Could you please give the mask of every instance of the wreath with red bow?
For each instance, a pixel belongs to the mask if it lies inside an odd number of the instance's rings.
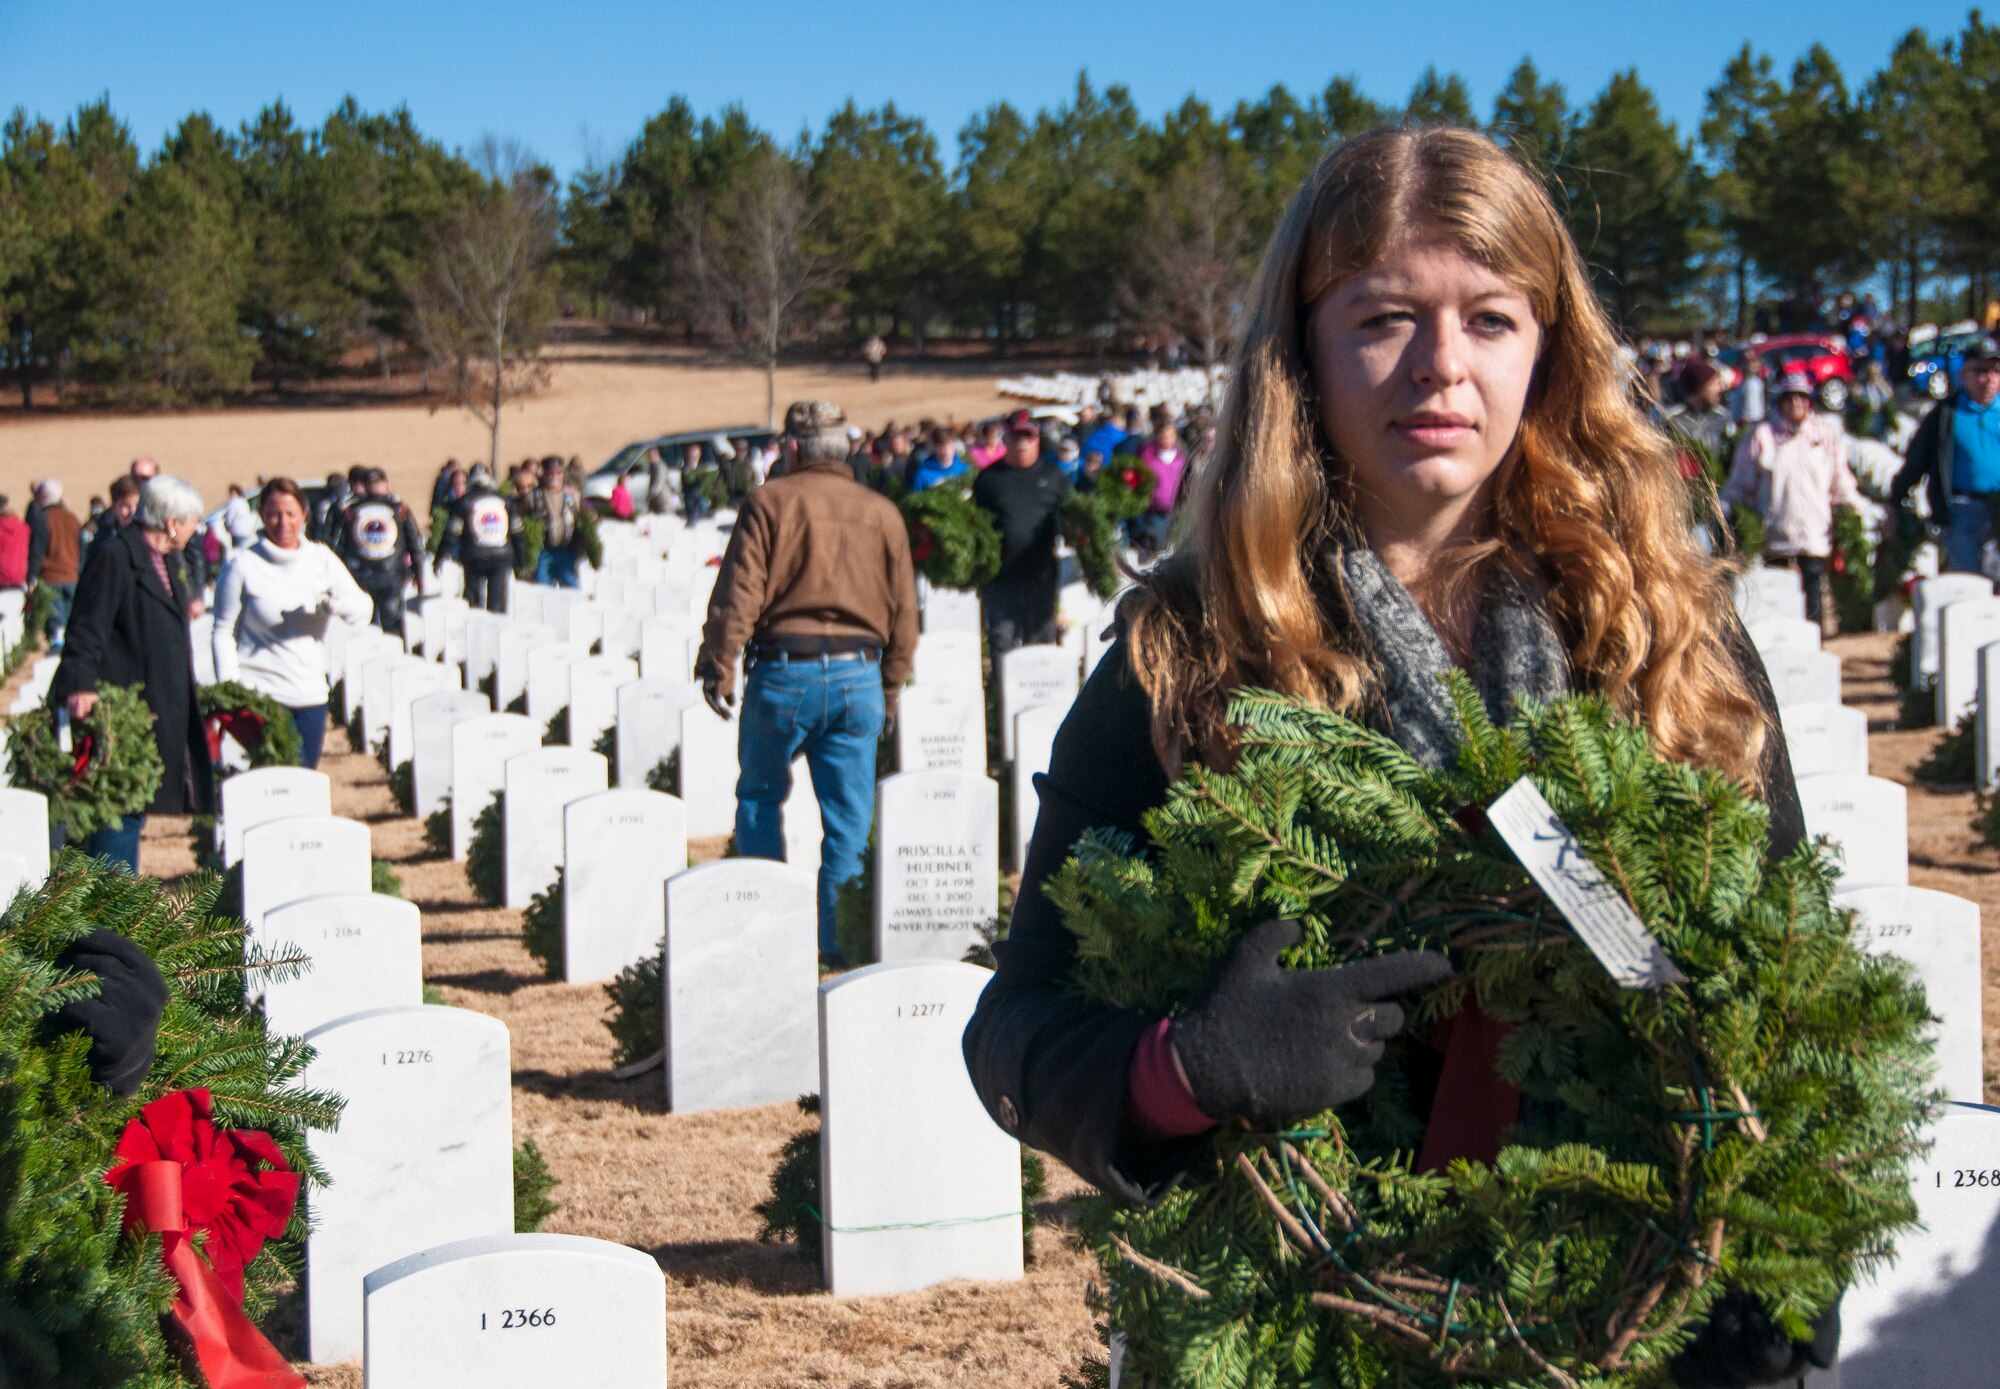
[[[89,716],[69,723],[69,748],[63,748],[57,720],[58,704],[17,715],[7,728],[15,782],[47,796],[52,824],[61,826],[67,839],[78,841],[144,811],[158,790],[165,773],[154,730],[155,717],[138,687],[106,685],[97,689],[98,701]]]
[[[238,682],[226,681],[200,687],[197,697],[212,760],[220,766],[223,739],[225,734],[243,748],[251,767],[300,765],[303,744],[288,710],[273,699]]]
[[[968,488],[952,481],[902,497],[898,503],[908,531],[913,565],[933,586],[968,590],[982,587],[998,573],[1001,555],[1000,534],[991,516],[973,501]]]

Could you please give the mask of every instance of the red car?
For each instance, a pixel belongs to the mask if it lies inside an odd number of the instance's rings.
[[[1770,337],[1755,345],[1768,383],[1794,371],[1806,374],[1813,380],[1817,403],[1825,412],[1843,413],[1852,395],[1854,373],[1844,340],[1838,336],[1809,333],[1798,333]],[[1732,383],[1740,380],[1744,348],[1733,348],[1720,353],[1717,360],[1731,369]]]

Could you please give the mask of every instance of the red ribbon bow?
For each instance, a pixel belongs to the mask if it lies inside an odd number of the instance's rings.
[[[912,550],[913,562],[922,563],[929,559],[933,551],[935,542],[933,534],[929,527],[920,524],[915,529]]]
[[[126,1127],[115,1149],[118,1160],[104,1179],[125,1197],[124,1228],[142,1227],[161,1238],[162,1261],[179,1286],[171,1314],[190,1340],[194,1357],[210,1389],[304,1389],[305,1382],[243,1312],[244,1268],[257,1257],[266,1239],[281,1236],[296,1203],[300,1181],[273,1140],[264,1132],[218,1128],[214,1121],[209,1089],[197,1088],[168,1093],[145,1107]]]
[[[254,751],[262,742],[266,723],[260,714],[248,709],[214,711],[206,716],[205,725],[211,760],[219,760],[221,756],[221,741],[224,733],[233,738],[247,751]]]
[[[90,764],[94,749],[94,738],[90,735],[85,733],[78,742],[69,780],[69,786],[72,791],[78,787]]]

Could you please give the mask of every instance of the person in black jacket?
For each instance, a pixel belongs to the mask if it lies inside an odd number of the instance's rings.
[[[369,469],[365,477],[365,490],[353,496],[342,514],[342,527],[333,546],[374,604],[373,622],[389,634],[402,635],[405,589],[411,579],[421,580],[425,556],[423,537],[409,508],[394,494],[382,469]]]
[[[439,567],[447,558],[459,563],[464,574],[464,597],[471,607],[497,613],[507,612],[509,573],[525,566],[524,526],[517,511],[493,484],[491,474],[484,464],[473,466],[465,494],[452,503],[436,562]]]
[[[1454,666],[1467,672],[1492,717],[1507,720],[1518,701],[1593,691],[1646,722],[1665,754],[1724,771],[1756,787],[1771,808],[1771,852],[1790,853],[1804,825],[1768,681],[1732,610],[1724,568],[1696,550],[1685,524],[1673,445],[1640,416],[1619,378],[1613,337],[1565,224],[1534,175],[1482,135],[1439,129],[1375,131],[1330,153],[1292,203],[1263,262],[1220,431],[1188,482],[1189,526],[1174,555],[1120,607],[1118,635],[1057,736],[1011,926],[963,1043],[972,1082],[998,1124],[1117,1198],[1148,1204],[1165,1196],[1219,1123],[1292,1120],[1357,1099],[1370,1089],[1385,1040],[1403,1027],[1396,995],[1450,972],[1443,955],[1406,952],[1331,970],[1283,971],[1275,963],[1299,927],[1272,921],[1246,932],[1197,1002],[1166,1018],[1085,1001],[1065,987],[1076,941],[1042,890],[1086,829],[1110,826],[1145,841],[1142,819],[1188,761],[1228,765],[1227,702],[1242,687],[1265,687],[1360,717],[1433,768],[1454,755],[1459,721],[1439,682]],[[1425,1128],[1418,1166],[1492,1159],[1520,1101],[1495,1068],[1504,1029],[1472,1001],[1431,1042],[1430,1060],[1405,1078]],[[1830,1359],[1839,1321],[1830,1310],[1812,1344],[1792,1344],[1750,1299],[1732,1293],[1674,1370],[1679,1384],[1718,1389],[1785,1382]]]
[[[2000,339],[1988,334],[1968,349],[1962,359],[1959,388],[1938,404],[1922,419],[1906,450],[1905,463],[1891,484],[1889,502],[1895,508],[1920,486],[1925,488],[1931,519],[1943,532],[1944,569],[1951,572],[1981,573],[1985,542],[1993,536],[1995,510],[2000,507],[2000,403]]]
[[[73,720],[87,716],[97,703],[99,685],[139,685],[155,715],[155,734],[165,774],[148,810],[90,837],[86,851],[138,872],[140,835],[146,814],[212,813],[214,806],[213,771],[195,691],[188,612],[189,597],[168,562],[199,531],[204,510],[199,492],[180,479],[159,475],[144,485],[132,523],[118,529],[92,556],[80,576],[62,658],[51,686],[50,699],[62,701]]]

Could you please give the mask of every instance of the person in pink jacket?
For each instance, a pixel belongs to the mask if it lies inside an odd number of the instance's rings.
[[[1847,459],[1847,436],[1838,417],[1814,411],[1812,382],[1802,374],[1788,374],[1776,386],[1773,414],[1748,432],[1738,446],[1721,499],[1725,506],[1750,504],[1765,522],[1765,563],[1800,569],[1809,619],[1820,622],[1826,562],[1831,551],[1833,514],[1836,506],[1858,506],[1861,498]]]

